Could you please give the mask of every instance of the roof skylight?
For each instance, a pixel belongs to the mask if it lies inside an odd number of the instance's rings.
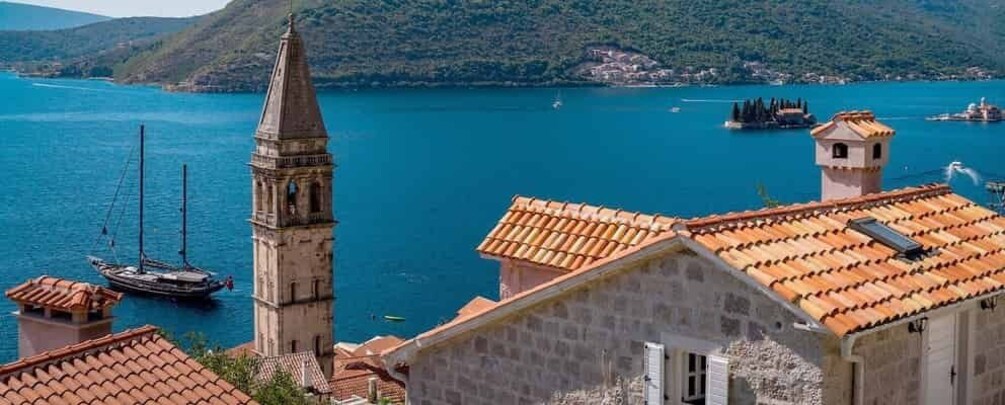
[[[856,219],[849,222],[849,227],[868,236],[906,256],[915,256],[924,253],[924,248],[920,243],[908,237],[871,217]]]

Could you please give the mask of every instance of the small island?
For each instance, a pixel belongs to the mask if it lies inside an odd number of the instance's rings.
[[[733,103],[730,119],[725,122],[725,127],[731,129],[791,129],[810,128],[817,125],[816,118],[808,112],[808,103],[800,99],[793,101],[785,99],[772,99],[766,104],[761,97],[754,100],[745,100],[742,105],[738,103]]]
[[[930,121],[959,121],[982,122],[986,123],[993,122],[999,122],[1005,120],[1001,107],[989,103],[982,96],[979,103],[971,103],[964,112],[952,114],[948,113],[926,118]]]

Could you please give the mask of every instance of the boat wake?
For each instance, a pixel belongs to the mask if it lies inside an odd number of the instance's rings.
[[[981,177],[979,173],[975,170],[964,166],[962,162],[954,161],[949,164],[944,170],[945,180],[948,184],[957,174],[961,174],[967,176],[972,180],[974,185],[979,185]]]
[[[51,88],[68,89],[85,91],[100,92],[107,92],[108,90],[84,87],[48,84],[33,82],[32,86],[47,88]]]

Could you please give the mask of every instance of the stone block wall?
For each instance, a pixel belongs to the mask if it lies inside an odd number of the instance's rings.
[[[1000,307],[993,311],[976,309],[974,333],[974,353],[972,367],[973,371],[971,380],[973,400],[973,405],[998,404],[1005,403],[1005,309]]]
[[[419,352],[410,364],[408,391],[410,405],[551,403],[556,404],[642,404],[644,342],[662,342],[667,334],[716,343],[730,358],[730,403],[787,404],[847,403],[848,385],[824,383],[824,372],[833,372],[850,383],[849,367],[835,359],[837,339],[791,328],[797,319],[780,304],[699,257],[680,251],[655,260],[639,262],[605,280],[597,281],[441,345]]]
[[[910,333],[906,324],[900,324],[887,329],[866,335],[856,341],[853,351],[864,358],[864,403],[868,405],[881,405],[918,404],[922,397],[921,384],[922,375],[921,371],[923,355],[923,334]]]

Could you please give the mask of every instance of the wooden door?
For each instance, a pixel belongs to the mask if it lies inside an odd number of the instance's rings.
[[[924,395],[924,403],[928,405],[951,405],[955,404],[956,392],[955,387],[957,379],[956,353],[957,349],[957,325],[956,314],[934,318],[930,318],[925,331],[926,335],[924,341]]]

